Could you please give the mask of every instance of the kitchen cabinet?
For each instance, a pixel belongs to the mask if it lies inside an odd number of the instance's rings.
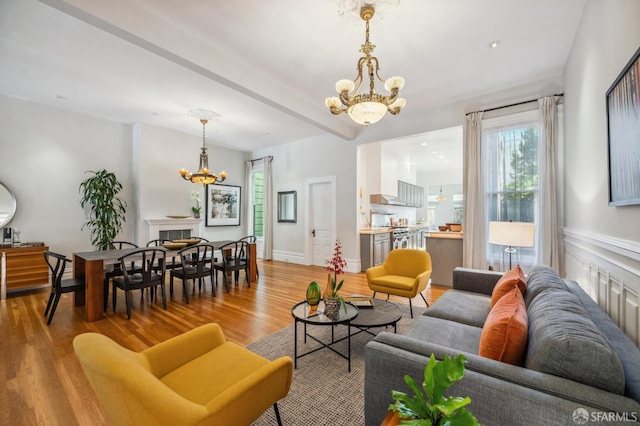
[[[361,272],[371,267],[381,265],[384,261],[389,253],[391,246],[391,232],[381,232],[383,233],[360,234],[361,254]]]
[[[425,192],[424,188],[416,185],[401,181],[398,181],[398,197],[401,201],[405,202],[407,206],[412,207],[423,207],[424,203],[424,196]]]

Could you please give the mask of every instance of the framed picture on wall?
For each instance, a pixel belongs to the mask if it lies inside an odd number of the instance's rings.
[[[205,224],[207,227],[220,226],[240,226],[241,202],[241,186],[213,184],[206,186],[205,215]]]
[[[606,93],[607,111],[609,174],[609,205],[616,206],[636,205],[640,204],[640,48],[639,48]]]

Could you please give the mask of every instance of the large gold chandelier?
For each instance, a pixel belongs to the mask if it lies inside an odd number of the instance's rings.
[[[203,141],[200,156],[198,172],[193,174],[183,168],[179,170],[180,175],[186,180],[188,180],[194,183],[205,185],[218,183],[223,181],[227,178],[227,173],[223,171],[218,174],[211,174],[208,163],[207,149],[205,143],[205,127],[208,122],[208,119],[203,117],[200,121],[203,127]]]
[[[336,84],[336,90],[340,97],[330,97],[326,99],[325,104],[335,116],[345,111],[355,123],[366,125],[375,123],[384,117],[387,111],[394,115],[398,114],[406,104],[406,100],[398,97],[399,90],[404,86],[404,78],[397,76],[392,77],[384,81],[379,75],[378,59],[371,55],[375,47],[369,40],[369,22],[375,12],[375,8],[370,5],[364,5],[360,10],[360,16],[366,23],[366,38],[359,51],[366,55],[359,59],[357,66],[357,76],[353,81],[347,79],[339,80]],[[385,96],[375,92],[375,78],[384,83],[385,88],[390,94]],[[365,73],[369,80],[369,93],[358,93],[363,85]]]

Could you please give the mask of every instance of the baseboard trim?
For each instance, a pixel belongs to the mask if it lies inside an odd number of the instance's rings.
[[[303,265],[307,265],[306,261],[306,257],[304,253],[300,253],[288,251],[280,250],[272,250],[272,256],[273,260]]]
[[[273,260],[303,265],[309,265],[306,255],[303,253],[293,252],[281,250],[272,250],[272,256]],[[344,272],[357,273],[361,272],[361,263],[360,259],[345,259],[347,263]]]

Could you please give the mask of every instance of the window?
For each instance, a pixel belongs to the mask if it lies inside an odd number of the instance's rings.
[[[485,172],[484,186],[487,198],[486,203],[486,222],[492,221],[537,222],[537,204],[539,200],[539,185],[538,150],[539,142],[538,111],[527,112],[483,121],[483,164]],[[486,251],[488,264],[497,267],[503,266],[504,247],[487,243]],[[531,265],[536,264],[536,248],[517,248],[517,258],[512,260],[514,264]]]
[[[253,171],[252,180],[252,222],[253,230],[252,235],[260,238],[264,236],[264,177],[262,170]]]

